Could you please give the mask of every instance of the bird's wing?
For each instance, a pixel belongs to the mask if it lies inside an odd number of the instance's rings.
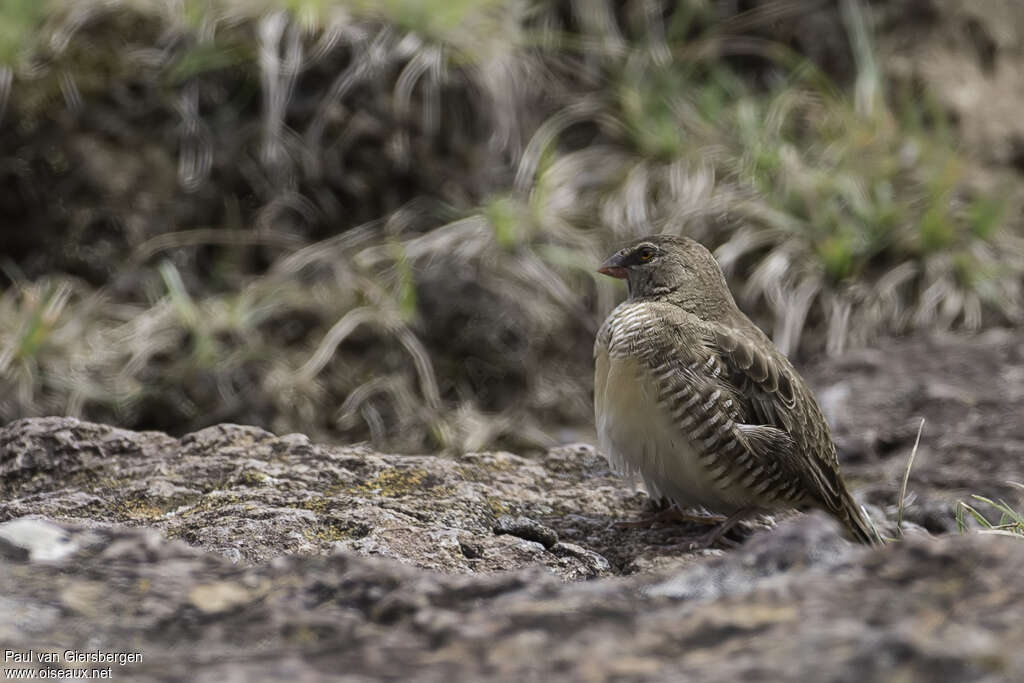
[[[724,327],[717,327],[704,336],[722,363],[724,379],[735,387],[751,420],[758,424],[774,427],[788,433],[798,448],[783,460],[783,467],[793,476],[802,479],[805,491],[829,509],[839,511],[845,507],[845,489],[840,476],[837,457],[823,417],[813,403],[813,396],[780,353],[774,358],[737,331]]]
[[[803,498],[802,479],[792,475],[795,446],[788,430],[775,425],[750,423],[752,416],[748,403],[729,379],[726,365],[720,355],[706,343],[703,323],[678,307],[667,304],[649,303],[642,325],[624,325],[625,334],[616,334],[611,340],[609,352],[613,357],[617,354],[628,354],[646,363],[657,385],[658,401],[700,456],[702,463],[715,483],[723,488],[740,486],[752,494],[750,504],[759,505],[776,501],[797,502]]]
[[[797,428],[797,399],[793,378],[786,364],[770,357],[749,340],[729,328],[718,326],[705,332],[706,343],[716,352],[722,363],[726,378],[737,390],[745,400],[753,418],[761,424],[771,425],[790,432]]]

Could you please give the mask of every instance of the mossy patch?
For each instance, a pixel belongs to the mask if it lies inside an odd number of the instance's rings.
[[[369,531],[364,527],[359,525],[352,525],[333,523],[326,523],[314,528],[304,530],[303,535],[309,541],[315,543],[331,543],[340,541],[356,539],[364,537]]]
[[[501,472],[514,470],[520,467],[520,464],[509,458],[498,458],[494,458],[481,461],[480,466],[488,470]]]
[[[267,486],[270,476],[265,473],[258,470],[248,469],[240,473],[236,479],[234,484],[256,488],[261,488]]]
[[[319,496],[297,504],[297,506],[315,513],[319,515],[322,514],[328,510],[332,502],[330,498],[326,496]]]
[[[119,499],[110,504],[108,511],[110,515],[122,521],[152,521],[162,517],[173,507],[158,501],[141,496]]]
[[[408,468],[394,468],[383,470],[375,477],[357,486],[352,490],[364,494],[368,493],[391,498],[403,497],[417,491],[424,491],[429,490],[437,485],[437,478],[423,469],[412,467]]]
[[[227,506],[241,504],[244,499],[240,496],[231,494],[223,495],[215,495],[205,494],[200,496],[200,500],[182,514],[191,515],[200,514],[222,508]]]
[[[491,497],[487,496],[485,499],[486,504],[492,513],[496,516],[506,515],[511,512],[511,508],[499,498]]]

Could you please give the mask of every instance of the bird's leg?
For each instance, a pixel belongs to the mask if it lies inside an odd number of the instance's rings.
[[[718,515],[701,515],[684,512],[677,504],[673,503],[651,516],[635,520],[626,520],[613,523],[616,528],[648,527],[659,522],[687,522],[705,524],[717,524],[726,522],[728,518]]]
[[[761,512],[759,508],[753,507],[744,507],[725,518],[719,525],[692,541],[679,544],[679,546],[687,546],[687,550],[695,550],[711,548],[722,539],[725,534],[740,522]]]

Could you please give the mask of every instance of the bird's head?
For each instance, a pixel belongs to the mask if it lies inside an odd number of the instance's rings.
[[[630,299],[655,298],[670,301],[702,317],[717,317],[718,313],[734,308],[735,304],[718,263],[708,250],[692,239],[657,234],[640,239],[614,253],[598,269],[599,273],[628,281]]]

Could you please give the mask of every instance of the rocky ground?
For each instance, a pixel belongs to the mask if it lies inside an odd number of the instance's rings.
[[[11,652],[139,651],[144,661],[113,667],[114,680],[365,680],[379,678],[426,680],[770,680],[814,678],[818,680],[992,680],[1024,677],[1024,587],[1019,580],[1024,541],[1000,535],[956,533],[952,506],[974,493],[1022,503],[1015,481],[1024,480],[1024,340],[1016,333],[996,331],[972,338],[937,336],[896,341],[806,369],[834,426],[845,468],[856,492],[891,532],[898,486],[921,416],[927,419],[909,489],[908,538],[879,550],[855,547],[838,538],[832,520],[817,514],[751,524],[732,540],[740,547],[689,553],[685,542],[703,530],[696,526],[624,527],[613,523],[650,513],[646,497],[610,475],[602,458],[586,445],[563,446],[533,457],[484,452],[453,457],[384,455],[362,447],[317,446],[301,435],[276,436],[255,428],[222,424],[178,439],[60,418],[19,420],[0,430],[0,640]]]

